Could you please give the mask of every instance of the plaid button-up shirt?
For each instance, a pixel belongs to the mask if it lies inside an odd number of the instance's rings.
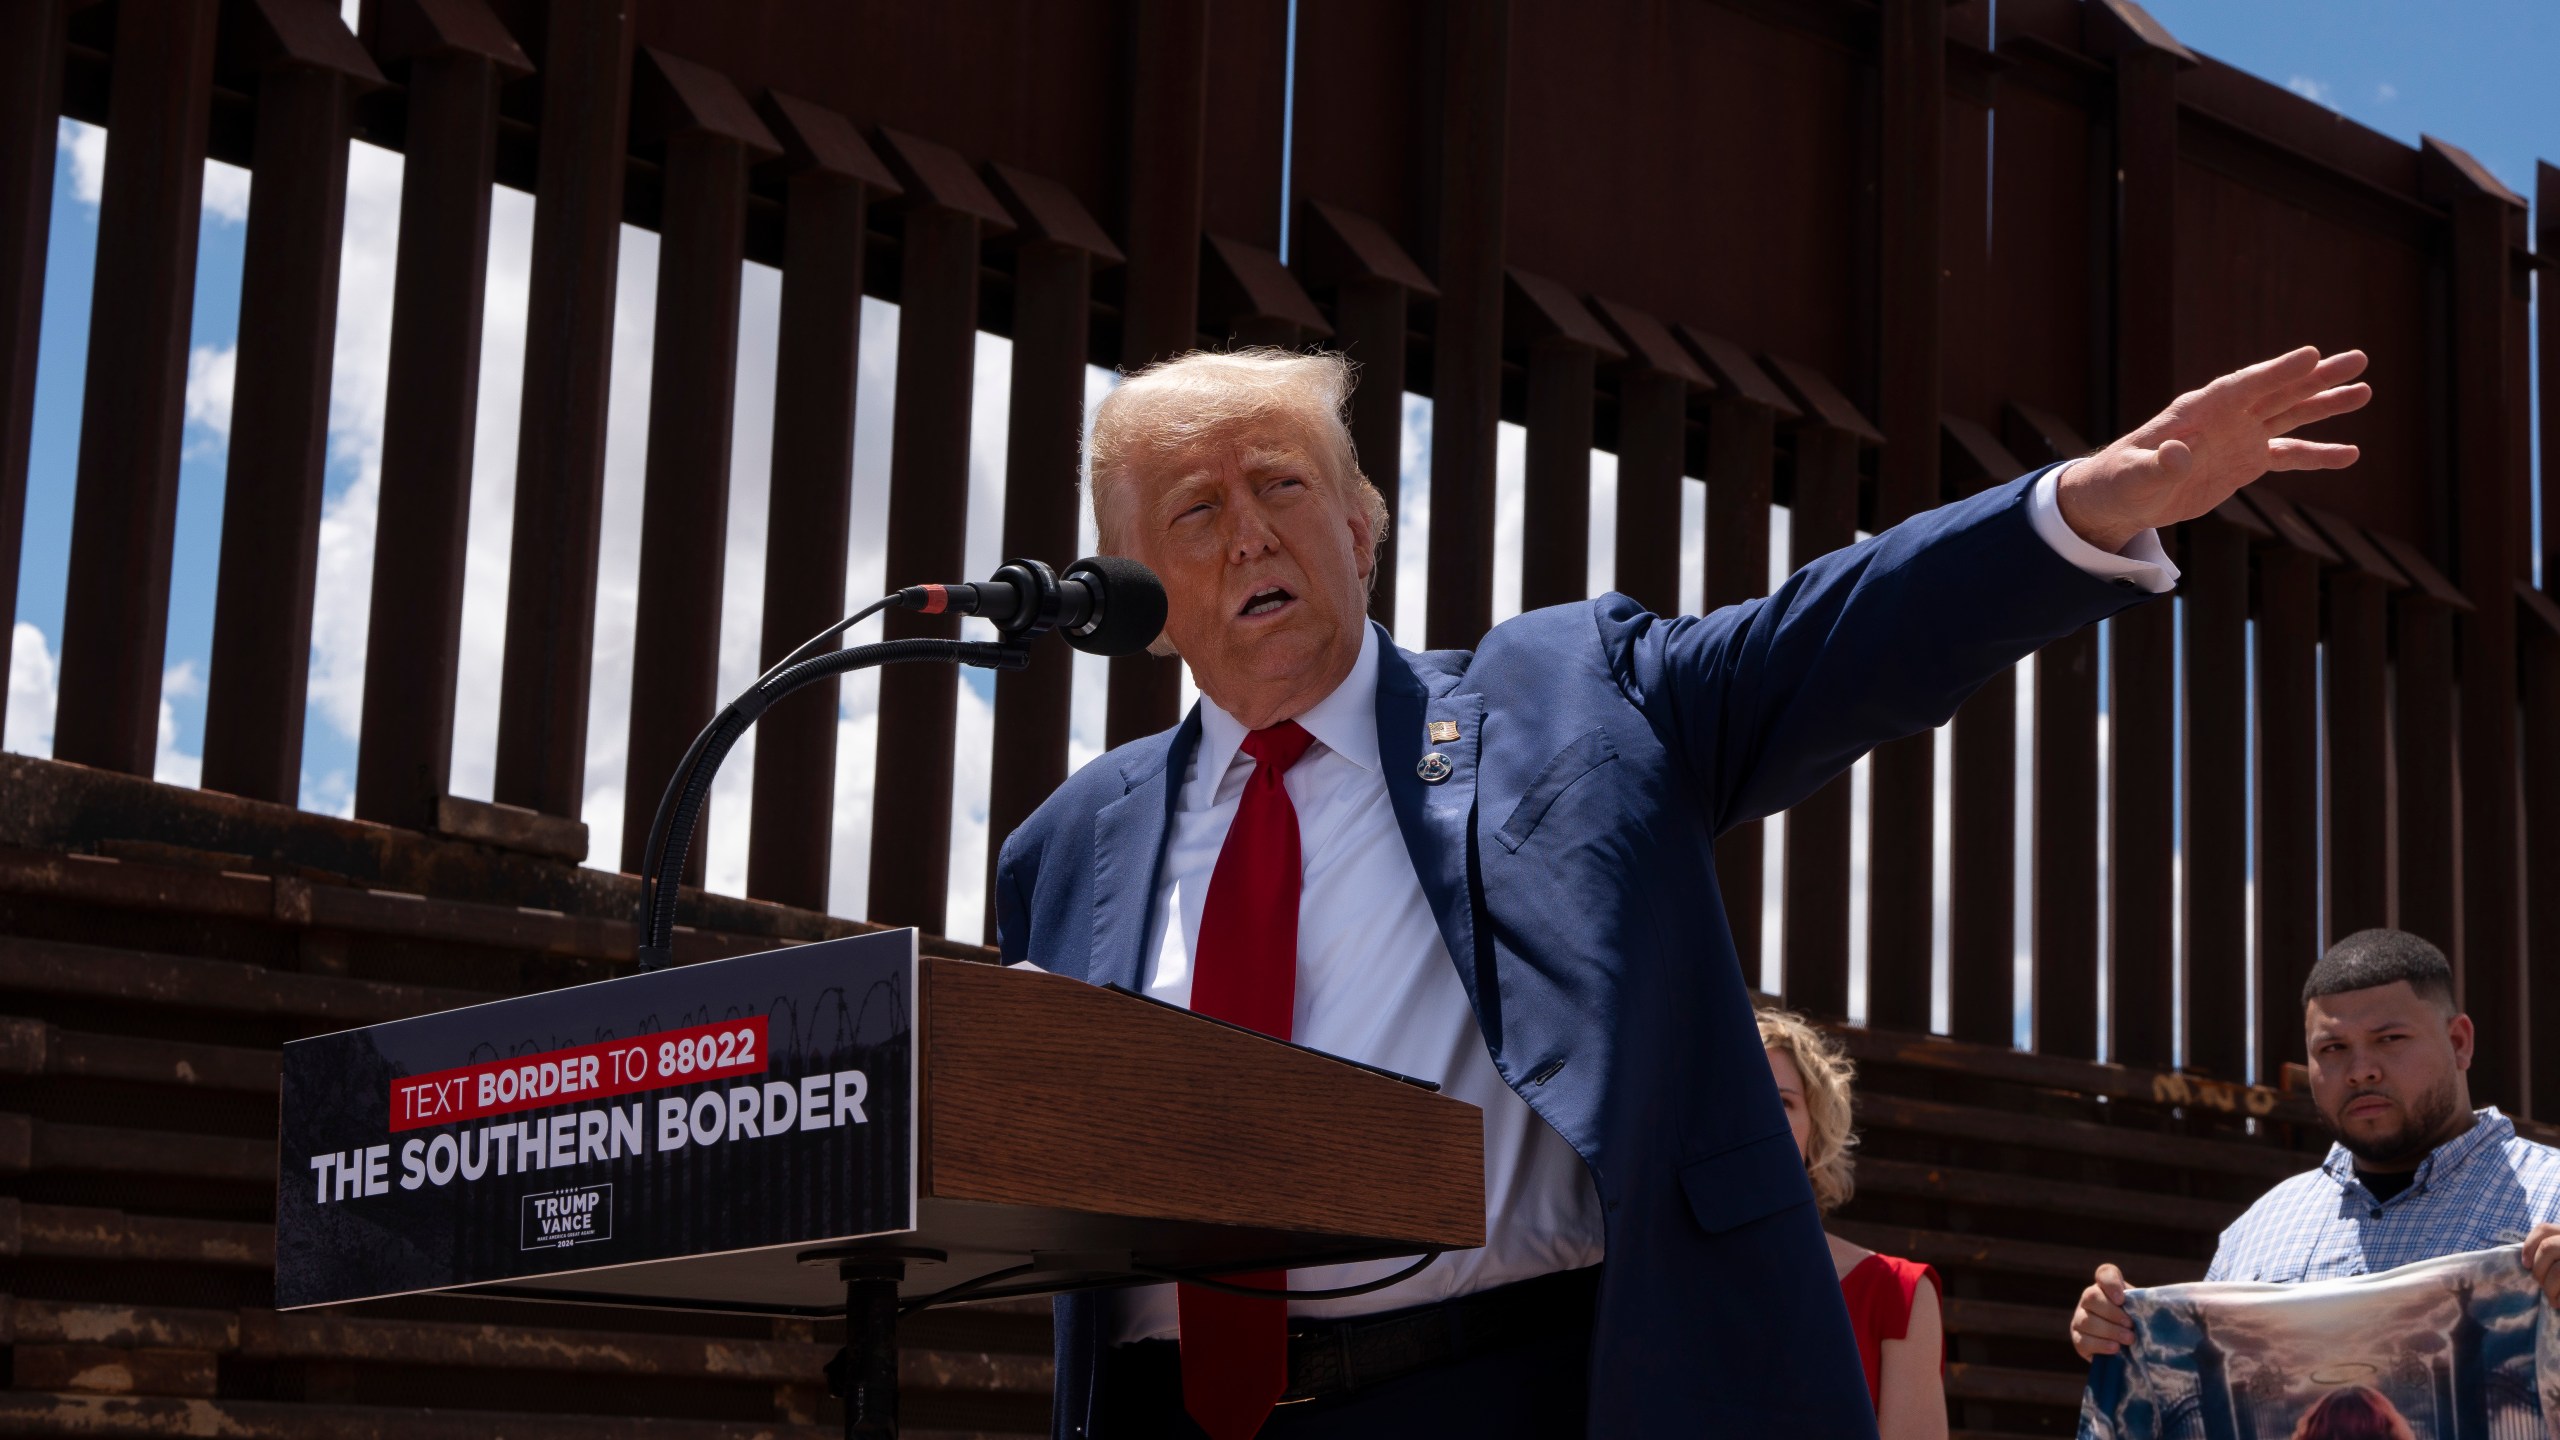
[[[2207,1280],[2294,1283],[2376,1273],[2430,1258],[2519,1242],[2536,1223],[2560,1221],[2560,1151],[2519,1137],[2512,1122],[2493,1106],[2478,1110],[2475,1126],[2433,1150],[2419,1166],[2409,1187],[2388,1201],[2378,1201],[2357,1178],[2349,1152],[2335,1143],[2320,1168],[2286,1180],[2269,1191],[2222,1234]]]

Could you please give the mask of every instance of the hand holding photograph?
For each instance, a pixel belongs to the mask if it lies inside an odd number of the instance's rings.
[[[2542,1440],[2556,1433],[2545,1416],[2560,1413],[2560,1339],[2518,1245],[2432,1259],[2374,1275],[2298,1285],[2239,1283],[2190,1284],[2129,1291],[2124,1305],[2137,1335],[2133,1346],[2095,1361],[2083,1400],[2080,1440]]]

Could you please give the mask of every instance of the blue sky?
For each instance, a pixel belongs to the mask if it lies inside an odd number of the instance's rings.
[[[2554,86],[2553,67],[2560,62],[2560,7],[2547,0],[2146,0],[2146,8],[2187,46],[2289,87],[2371,128],[2414,146],[2424,132],[2465,147],[2518,192],[2531,199],[2535,159],[2560,157],[2560,86]]]
[[[2528,196],[2537,154],[2560,152],[2560,96],[2543,73],[2560,54],[2560,5],[2547,0],[2152,0],[2149,9],[2181,39],[2412,144],[2423,130],[2459,142]],[[353,154],[303,793],[305,807],[345,814],[354,764],[400,165],[397,156],[359,144]],[[58,159],[24,553],[4,745],[50,754],[54,657],[60,629],[104,134],[66,121]],[[160,777],[192,784],[200,749],[248,176],[221,165],[209,167],[191,348],[189,406],[164,684]],[[531,221],[530,198],[502,188],[495,198],[453,784],[459,794],[487,796],[492,770]],[[626,229],[620,276],[586,806],[597,865],[617,861],[656,253],[655,236]],[[749,265],[743,297],[720,686],[731,694],[753,676],[778,283],[772,270]],[[897,311],[873,301],[866,310],[850,591],[879,591]],[[986,677],[958,682],[964,714],[954,806],[952,934],[975,937],[986,844]],[[842,703],[833,909],[861,913],[867,863],[873,685],[857,681]],[[981,574],[997,561],[1008,346],[982,336],[971,470],[969,570]],[[1408,403],[1397,633],[1417,645],[1425,597],[1430,406]],[[714,792],[708,859],[714,888],[742,889],[752,734]],[[1507,425],[1499,449],[1496,611],[1517,610],[1521,433]],[[1614,456],[1595,454],[1592,583],[1606,588],[1614,508]],[[1077,672],[1074,759],[1100,750],[1102,667],[1086,661]],[[1701,594],[1702,487],[1691,485],[1683,591]],[[1764,908],[1775,939],[1775,889]]]
[[[2465,148],[2529,203],[2535,198],[2536,160],[2560,161],[2560,85],[2553,84],[2553,67],[2560,62],[2560,4],[2539,0],[2148,0],[2150,12],[2190,47],[2277,82],[2363,125],[2413,146],[2428,134]],[[2536,533],[2543,503],[2538,441],[2533,456]],[[2545,580],[2544,557],[2537,557],[2536,579]]]

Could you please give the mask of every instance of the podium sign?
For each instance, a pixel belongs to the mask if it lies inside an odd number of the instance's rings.
[[[916,931],[872,934],[647,973],[291,1042],[282,1055],[276,1290],[280,1310],[464,1286],[631,1303],[753,1309],[760,1286],[743,1275],[795,1268],[795,1251],[916,1228]]]

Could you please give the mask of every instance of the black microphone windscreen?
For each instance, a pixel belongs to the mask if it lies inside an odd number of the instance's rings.
[[[1097,556],[1079,560],[1067,568],[1063,579],[1082,579],[1100,591],[1102,603],[1099,621],[1089,633],[1063,632],[1069,645],[1086,653],[1107,656],[1135,654],[1145,650],[1161,633],[1167,613],[1167,598],[1161,582],[1146,566],[1125,557]]]

